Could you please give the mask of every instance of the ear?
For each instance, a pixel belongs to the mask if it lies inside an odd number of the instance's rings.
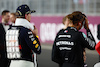
[[[27,18],[27,14],[25,14],[25,20]]]
[[[83,24],[80,22],[77,24],[81,26]]]

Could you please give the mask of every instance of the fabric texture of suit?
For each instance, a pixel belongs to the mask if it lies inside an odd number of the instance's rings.
[[[6,42],[5,37],[6,33],[2,23],[0,23],[0,67],[8,67],[9,66],[8,63],[9,62],[6,55]]]

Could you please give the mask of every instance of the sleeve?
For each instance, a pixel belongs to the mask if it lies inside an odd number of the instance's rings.
[[[84,48],[88,48],[89,49],[94,50],[95,48],[96,43],[92,34],[88,28],[87,33],[87,37],[85,37],[83,33],[81,33],[80,40],[81,40],[84,47]]]
[[[96,44],[95,48],[96,50],[99,54],[100,56],[100,41]]]
[[[57,62],[55,63],[61,64],[62,63],[60,58],[59,55],[59,49],[56,45],[58,35],[57,35],[53,44],[52,51],[52,61]]]
[[[38,38],[38,37],[33,35],[31,30],[27,30],[23,32],[24,36],[24,38],[27,44],[35,53],[40,54],[41,52],[41,47],[40,42]]]
[[[97,37],[100,41],[100,23],[97,27]]]

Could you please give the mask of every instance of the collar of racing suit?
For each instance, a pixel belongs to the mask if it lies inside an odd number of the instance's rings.
[[[76,31],[79,31],[74,27],[67,27],[67,29],[72,29]]]
[[[32,25],[29,21],[28,21],[25,19],[21,18],[17,18],[15,22],[15,26],[23,26],[29,29],[35,30],[34,29],[33,23]]]

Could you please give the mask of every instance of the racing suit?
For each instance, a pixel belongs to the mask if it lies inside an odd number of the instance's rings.
[[[96,45],[95,41],[90,31],[91,30],[87,30],[87,36],[86,38],[85,34],[77,30],[76,28],[72,27],[68,27],[68,28],[64,30],[65,29],[60,30],[57,35],[54,42],[52,50],[52,60],[57,63],[61,65],[63,66],[61,67],[84,67],[83,53],[83,49],[86,48],[93,50],[95,49],[95,45]]]
[[[12,66],[16,67],[14,66],[21,67],[34,67],[34,62],[35,64],[34,60],[36,60],[36,58],[34,54],[35,53],[40,54],[41,52],[41,46],[39,40],[36,36],[34,36],[30,29],[26,28],[22,26],[13,26],[7,31],[6,36],[6,42],[7,46],[6,44],[7,50],[7,55],[8,59],[11,59],[11,63],[10,67],[14,67]]]

